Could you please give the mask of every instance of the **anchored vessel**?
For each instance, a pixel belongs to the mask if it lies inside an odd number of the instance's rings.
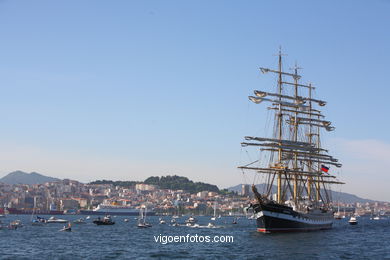
[[[80,210],[80,214],[85,215],[112,215],[131,216],[135,216],[139,214],[139,210],[131,206],[107,205],[109,204],[100,204],[93,210]],[[153,217],[156,213],[152,210],[147,213]]]
[[[295,66],[292,73],[284,72],[282,68],[282,54],[279,50],[278,61],[278,69],[260,68],[261,73],[275,73],[277,77],[277,84],[276,93],[254,90],[254,96],[249,96],[249,100],[257,104],[270,102],[269,110],[274,112],[273,132],[271,137],[258,137],[246,136],[245,141],[240,144],[244,147],[254,147],[260,150],[260,159],[239,167],[243,170],[253,170],[261,174],[265,185],[264,191],[259,192],[253,184],[252,189],[258,202],[250,205],[254,211],[257,222],[257,230],[261,232],[282,232],[305,231],[328,229],[332,227],[333,219],[330,184],[344,184],[336,180],[336,176],[330,175],[328,171],[330,166],[341,167],[337,159],[328,154],[328,150],[322,148],[320,135],[322,130],[331,131],[335,129],[318,108],[326,105],[325,101],[313,98],[314,87],[310,84],[303,84],[298,81],[302,78],[298,73],[299,68]]]

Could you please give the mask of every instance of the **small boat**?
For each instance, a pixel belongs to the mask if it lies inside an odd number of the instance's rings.
[[[179,216],[175,215],[171,217],[175,219],[177,218],[181,218]]]
[[[139,228],[147,228],[152,227],[152,225],[147,223],[138,223],[137,226]]]
[[[375,216],[374,218],[373,216],[373,220],[380,220],[380,217],[379,216]]]
[[[152,227],[152,225],[147,223],[146,222],[146,208],[140,208],[140,215],[138,219],[137,227],[140,228],[145,228]]]
[[[171,225],[174,226],[176,226],[174,227],[179,226],[179,224],[175,222]]]
[[[216,226],[212,223],[208,223],[207,227],[210,228],[212,228]]]
[[[70,222],[69,221],[68,225],[63,227],[64,228],[59,231],[70,232],[72,231],[72,230]]]
[[[214,208],[213,206],[214,212],[213,217],[211,217],[211,220],[214,221],[216,220],[216,214],[217,204],[218,203],[214,202]]]
[[[166,221],[164,219],[160,218],[159,220],[159,224],[166,224]]]
[[[88,216],[87,215],[86,220],[90,219],[90,216]]]
[[[23,227],[23,225],[21,221],[19,220],[14,220],[16,221],[12,221],[9,225],[9,229],[16,229],[22,227]]]
[[[40,220],[35,219],[33,221],[32,219],[31,225],[34,226],[42,226],[46,223],[42,222],[38,221]]]
[[[35,220],[34,218],[31,222],[31,225],[36,226],[42,226],[47,223],[47,220],[44,218],[38,216],[37,215]]]
[[[196,223],[197,220],[195,220],[197,219],[192,216],[190,216],[185,222],[189,224],[193,224]]]
[[[334,219],[340,220],[341,218],[342,220],[342,216],[340,210],[340,203],[338,203],[338,208],[337,212],[334,213]],[[344,213],[345,215],[345,212]]]
[[[0,214],[0,218],[5,218],[6,216],[2,214]]]
[[[124,218],[124,222],[129,222],[129,219],[126,218],[125,220]]]
[[[113,222],[110,216],[106,216],[102,219],[99,217],[93,221],[94,224],[99,225],[113,225],[115,224],[114,220]]]
[[[334,215],[334,219],[340,220],[341,218],[342,220],[342,216],[336,213]]]
[[[49,218],[46,222],[47,223],[67,223],[68,221],[69,220],[62,219],[58,219],[53,216]]]
[[[238,219],[234,218],[232,224],[237,224],[237,220]]]
[[[74,221],[72,222],[75,224],[86,224],[86,221],[82,218],[80,218]]]
[[[358,221],[357,221],[356,217],[352,216],[349,221],[348,221],[350,225],[357,225]]]

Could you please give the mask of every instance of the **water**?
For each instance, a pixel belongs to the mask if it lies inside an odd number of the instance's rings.
[[[146,229],[137,229],[135,217],[114,217],[115,225],[111,226],[97,226],[92,223],[92,216],[87,224],[73,225],[72,232],[59,232],[64,224],[48,224],[44,226],[30,226],[30,216],[9,216],[1,219],[4,224],[16,219],[21,219],[25,226],[16,230],[0,230],[0,259],[175,259],[304,259],[390,259],[390,219],[385,219],[376,221],[361,217],[357,226],[352,226],[347,223],[347,219],[335,220],[334,228],[328,231],[285,234],[263,234],[255,231],[255,221],[242,218],[238,219],[238,224],[233,226],[231,217],[223,217],[216,221],[217,228],[192,228],[184,226],[174,227],[170,226],[170,218],[165,218],[167,225],[158,225],[158,217],[148,217],[148,221],[154,226]],[[212,236],[234,236],[234,243],[169,243],[165,245],[155,242],[154,236],[161,235],[181,236],[192,235]],[[210,217],[198,217],[199,225],[207,225],[210,221]],[[59,216],[72,221],[82,216]],[[177,221],[183,223],[186,218],[182,217]],[[129,218],[130,222],[124,222],[125,218]]]

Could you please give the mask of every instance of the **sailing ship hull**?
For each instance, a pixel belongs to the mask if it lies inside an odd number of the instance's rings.
[[[276,207],[263,207],[264,209],[257,210],[255,215],[257,223],[257,231],[265,233],[290,232],[299,232],[310,231],[323,230],[332,228],[333,220],[332,214],[328,212],[307,213],[305,214],[295,211],[290,208],[282,206],[280,208]]]

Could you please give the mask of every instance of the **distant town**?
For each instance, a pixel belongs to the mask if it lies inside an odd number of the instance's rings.
[[[0,182],[0,214],[77,214],[84,210],[94,210],[100,205],[108,205],[126,207],[135,209],[146,208],[160,215],[180,215],[184,214],[199,215],[242,215],[247,214],[245,209],[254,199],[249,185],[241,185],[239,191],[219,190],[215,185],[193,182],[184,177],[176,176],[168,176],[164,177],[151,177],[143,182],[125,181],[97,181],[86,184],[73,180],[56,180],[38,184],[9,184]],[[354,213],[361,215],[390,215],[390,202],[366,202],[344,203],[335,201],[333,206],[334,210],[346,215]]]

